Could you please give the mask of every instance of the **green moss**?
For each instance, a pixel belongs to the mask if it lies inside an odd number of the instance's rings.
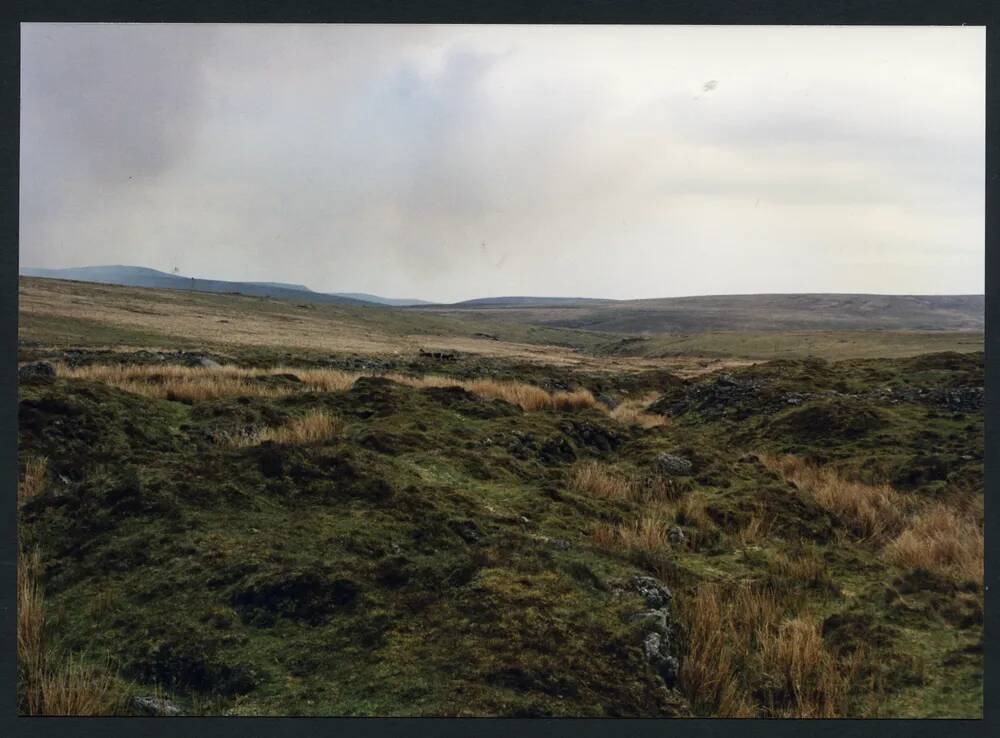
[[[133,396],[103,385],[59,379],[24,383],[20,390],[20,453],[50,458],[49,487],[21,510],[24,541],[42,549],[52,635],[64,649],[110,654],[124,675],[146,690],[158,684],[190,711],[237,714],[646,716],[687,714],[689,707],[642,656],[642,632],[628,616],[647,608],[628,582],[638,573],[654,574],[681,594],[704,582],[766,581],[795,595],[801,614],[819,617],[831,648],[847,653],[862,641],[876,641],[887,671],[859,684],[853,714],[871,708],[871,683],[880,685],[881,715],[975,715],[981,688],[981,593],[922,581],[886,565],[871,544],[855,542],[805,495],[768,472],[751,453],[793,450],[863,479],[905,478],[903,492],[928,498],[982,493],[982,414],[928,416],[927,403],[818,400],[776,410],[749,400],[742,421],[692,408],[668,426],[647,431],[619,425],[598,410],[529,413],[458,390],[419,389],[368,378],[341,392],[214,400],[188,404]],[[660,452],[681,454],[692,461],[691,474],[674,479],[674,495],[702,494],[712,526],[711,540],[649,553],[606,552],[590,538],[597,523],[632,521],[643,510],[639,503],[590,497],[568,487],[569,472],[578,460],[597,459],[638,476],[654,473]],[[767,400],[789,392],[867,393],[888,384],[933,389],[965,384],[978,370],[967,357],[916,361],[782,362],[732,372],[735,378],[767,386]],[[234,448],[217,440],[251,425],[275,425],[320,408],[345,420],[344,433],[319,445]],[[626,380],[532,366],[533,381],[624,389]],[[654,386],[676,398],[716,380],[711,376],[683,383],[652,373],[628,379],[629,387]],[[821,572],[802,582],[783,576],[778,557],[821,560]],[[755,517],[769,524],[758,542],[739,544],[740,531]],[[455,371],[492,371],[497,365],[468,362]]]

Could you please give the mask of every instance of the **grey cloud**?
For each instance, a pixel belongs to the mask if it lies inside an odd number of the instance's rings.
[[[953,253],[947,273],[928,266],[902,266],[881,291],[968,291],[982,280],[982,30],[886,29],[880,36],[869,29],[777,30],[532,27],[291,26],[151,27],[37,26],[26,29],[23,47],[22,263],[47,267],[123,261],[223,278],[305,282],[314,288],[391,293],[446,299],[515,292],[640,296],[785,288],[849,291],[871,279],[855,269],[877,249],[881,260],[907,264],[908,254]],[[914,71],[897,78],[894,66],[871,76],[883,56]],[[846,52],[836,34],[854,39]]]

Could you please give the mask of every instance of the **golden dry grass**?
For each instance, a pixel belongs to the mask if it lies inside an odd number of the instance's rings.
[[[582,493],[606,499],[627,500],[632,500],[634,486],[631,478],[621,473],[612,470],[605,465],[592,461],[588,461],[574,466],[570,473],[569,483],[571,488]]]
[[[654,554],[665,550],[670,546],[666,535],[671,521],[655,514],[644,514],[635,520],[616,524],[600,524],[596,526],[591,538],[599,548],[610,551],[619,552],[641,551]]]
[[[668,424],[666,416],[646,412],[646,408],[657,399],[656,394],[648,397],[627,400],[622,402],[609,412],[610,417],[624,424],[635,425],[645,429],[664,426]]]
[[[818,504],[840,518],[859,537],[885,544],[881,553],[887,561],[899,567],[928,570],[961,582],[983,583],[984,539],[982,519],[974,510],[937,502],[920,509],[888,485],[872,486],[844,480],[835,471],[815,466],[793,456],[778,457],[762,455],[761,460],[767,467],[812,495]]]
[[[835,516],[851,529],[859,538],[882,541],[899,533],[906,519],[906,500],[887,484],[869,485],[844,479],[835,470],[813,464],[792,455],[776,456],[763,454],[759,458],[766,467],[811,496],[818,505]]]
[[[700,530],[709,530],[716,526],[707,513],[707,499],[703,493],[697,492],[686,496],[679,501],[675,510],[675,519],[679,524],[693,527]]]
[[[45,619],[43,594],[38,579],[40,571],[40,558],[37,551],[30,553],[20,551],[17,563],[17,604],[16,637],[18,679],[21,696],[21,713],[29,715],[61,715],[84,716],[106,715],[116,713],[119,701],[118,682],[110,668],[93,668],[85,665],[82,659],[70,656],[62,660],[50,650],[45,641]]]
[[[18,668],[29,674],[40,674],[43,666],[43,639],[44,617],[42,594],[37,580],[40,568],[40,558],[37,551],[30,554],[22,551],[17,560],[17,610],[16,641]]]
[[[770,524],[763,515],[754,513],[750,516],[748,520],[736,533],[734,537],[738,544],[744,547],[754,545],[758,545],[770,536]]]
[[[307,445],[321,443],[342,433],[345,425],[342,419],[330,415],[322,411],[317,411],[292,420],[284,426],[266,428],[230,439],[229,445],[238,447],[256,446],[267,441],[284,445]]]
[[[775,586],[786,587],[790,584],[796,587],[821,587],[837,591],[832,579],[826,562],[818,551],[814,548],[808,548],[804,550],[798,550],[789,555],[779,551],[768,563],[768,571],[772,577],[771,581]]]
[[[679,606],[687,631],[687,652],[681,662],[679,685],[699,714],[721,717],[833,717],[845,714],[849,687],[857,675],[861,656],[838,660],[824,645],[817,622],[800,617],[786,617],[786,606],[773,590],[749,584],[743,584],[727,590],[717,584],[707,583],[699,586],[692,597],[680,599]]]
[[[963,582],[968,581],[983,584],[984,570],[984,537],[982,523],[969,513],[956,511],[938,502],[915,516],[898,536],[887,545],[884,551],[886,559],[897,566],[916,569],[925,569]]]
[[[226,397],[254,395],[276,397],[288,392],[256,382],[254,378],[269,372],[226,366],[218,368],[188,367],[176,365],[93,365],[74,367],[56,364],[57,375],[69,378],[103,382],[126,392],[161,399],[188,401],[201,401]]]
[[[116,714],[118,706],[118,683],[109,668],[94,668],[85,664],[81,658],[71,656],[54,668],[47,670],[41,675],[38,686],[39,702],[33,714],[55,716],[97,716]]]
[[[266,369],[250,369],[227,365],[217,368],[190,367],[175,365],[93,365],[74,367],[56,364],[58,376],[102,382],[128,392],[162,399],[196,401],[236,396],[256,396],[277,397],[289,394],[295,389],[264,384],[260,378],[278,374],[295,374],[304,390],[326,392],[348,389],[361,376],[382,376],[393,381],[417,388],[438,387],[461,387],[484,398],[505,400],[529,412],[545,410],[572,410],[584,408],[604,408],[588,389],[549,392],[537,386],[521,382],[490,380],[464,380],[432,375],[417,377],[394,373],[373,375],[330,369],[304,369],[278,366]]]
[[[35,497],[44,490],[48,469],[48,457],[29,457],[25,462],[25,468],[18,481],[17,496],[17,504],[20,505]]]
[[[569,481],[570,488],[581,493],[602,498],[636,502],[651,502],[674,499],[677,495],[677,490],[672,480],[654,475],[627,474],[595,461],[586,461],[576,465],[570,470]]]

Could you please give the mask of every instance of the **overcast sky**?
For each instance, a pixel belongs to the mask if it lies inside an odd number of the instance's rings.
[[[306,283],[313,289],[448,301],[492,295],[564,295],[620,298],[767,292],[983,293],[985,38],[983,28],[480,26],[347,26],[30,24],[22,26],[21,266],[141,265],[206,278]]]

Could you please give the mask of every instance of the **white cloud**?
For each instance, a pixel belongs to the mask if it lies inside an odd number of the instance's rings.
[[[23,32],[21,263],[42,266],[131,263],[223,278],[304,282],[316,289],[363,291],[447,300],[498,294],[561,294],[627,297],[770,291],[981,292],[983,276],[984,32],[973,28],[874,28],[327,26],[136,26],[28,25]]]

